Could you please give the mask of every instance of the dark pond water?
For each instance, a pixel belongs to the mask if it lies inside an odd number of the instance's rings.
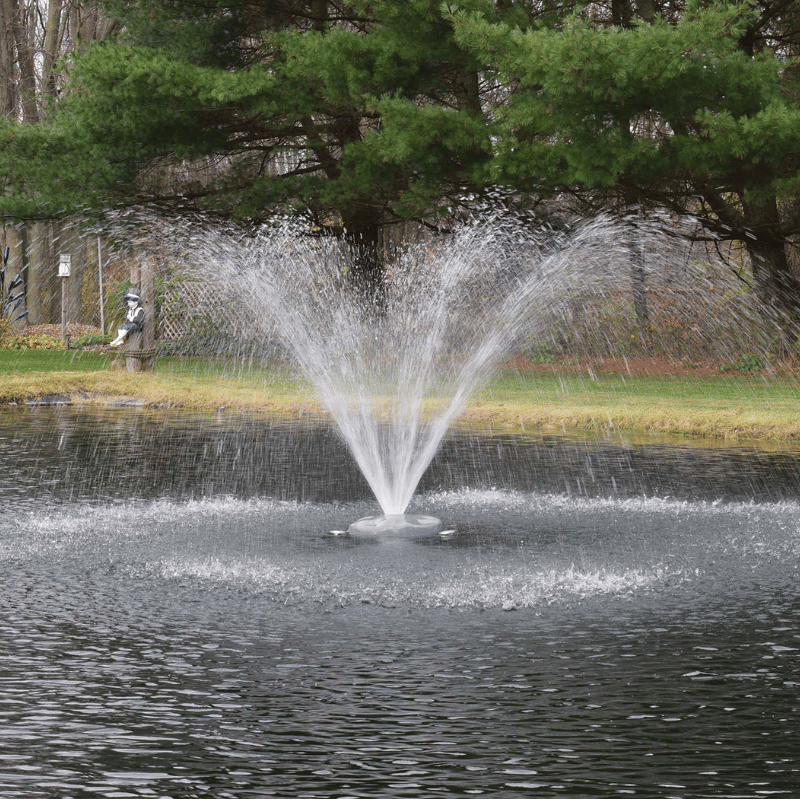
[[[800,785],[800,600],[800,452],[565,439],[453,435],[426,476],[413,510],[437,515],[458,532],[450,539],[375,542],[328,534],[376,508],[345,449],[326,427],[267,424],[254,418],[185,416],[163,412],[43,408],[0,411],[0,797],[245,797],[624,796],[663,797],[797,796]]]

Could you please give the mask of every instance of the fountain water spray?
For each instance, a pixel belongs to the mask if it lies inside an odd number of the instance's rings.
[[[350,274],[354,258],[347,244],[332,237],[314,237],[299,223],[266,226],[254,235],[194,233],[191,239],[192,253],[201,255],[203,264],[213,263],[223,285],[231,288],[243,314],[265,339],[278,337],[319,392],[379,503],[382,514],[354,522],[348,530],[356,534],[439,532],[442,526],[438,518],[405,514],[416,488],[453,419],[516,341],[530,341],[542,319],[568,299],[569,290],[590,278],[599,285],[613,273],[615,263],[627,258],[626,237],[620,234],[619,224],[607,218],[596,219],[567,234],[489,214],[450,233],[404,249],[388,267],[381,303],[367,301]]]

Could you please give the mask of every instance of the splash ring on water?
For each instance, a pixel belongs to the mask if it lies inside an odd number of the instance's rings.
[[[364,517],[351,524],[348,528],[348,534],[358,536],[406,536],[410,537],[437,534],[443,529],[442,521],[436,517],[427,515],[394,514]]]

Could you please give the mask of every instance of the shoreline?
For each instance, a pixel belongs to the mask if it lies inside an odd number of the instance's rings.
[[[646,372],[612,371],[595,364],[584,368],[530,365],[500,367],[485,387],[476,392],[450,426],[468,430],[491,430],[507,433],[538,433],[685,437],[690,440],[723,443],[762,442],[768,445],[800,445],[800,383],[795,376],[706,374],[689,376],[662,371]],[[280,364],[249,365],[239,361],[212,361],[207,359],[161,358],[154,372],[131,374],[115,365],[111,358],[95,355],[38,354],[0,351],[0,409],[64,405],[173,410],[189,414],[228,412],[290,420],[332,419],[310,384],[294,370]]]
[[[466,431],[503,433],[518,435],[543,435],[592,436],[635,439],[682,441],[696,445],[704,443],[713,446],[800,447],[800,413],[797,425],[788,430],[784,422],[723,409],[711,415],[686,408],[679,415],[657,407],[644,412],[627,409],[622,403],[613,408],[608,404],[585,406],[566,403],[509,402],[478,397],[471,401],[463,412],[454,419],[450,428]],[[27,410],[48,407],[131,409],[206,415],[222,413],[264,417],[270,419],[311,422],[316,420],[332,423],[331,413],[312,397],[289,397],[237,400],[220,403],[208,403],[185,397],[164,397],[160,391],[149,397],[147,392],[129,393],[99,393],[77,390],[46,394],[36,394],[9,402],[0,402],[0,411],[14,409]]]

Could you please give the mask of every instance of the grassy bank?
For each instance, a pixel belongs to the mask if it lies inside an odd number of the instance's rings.
[[[719,438],[734,440],[753,439],[800,442],[800,387],[795,379],[734,376],[685,376],[663,375],[633,376],[572,372],[550,374],[509,372],[499,377],[475,397],[463,416],[465,423],[493,420],[507,428],[543,428],[551,430],[618,430]]]
[[[704,376],[649,375],[637,376],[564,370],[548,372],[504,371],[473,399],[460,420],[467,426],[491,425],[511,431],[528,430],[619,430],[710,437],[732,440],[759,439],[767,441],[800,442],[800,387],[795,379],[734,375]],[[86,352],[0,350],[0,406],[50,395],[68,395],[86,402],[106,402],[108,398],[138,398],[147,405],[200,410],[228,409],[291,416],[323,412],[310,385],[286,367],[269,367],[232,360],[159,358],[153,373],[127,373],[123,357]]]
[[[180,358],[158,358],[155,371],[147,373],[128,373],[125,368],[125,358],[120,355],[87,351],[30,351],[0,350],[0,406],[52,395],[69,395],[83,402],[106,402],[108,398],[135,398],[144,401],[145,405],[202,410],[225,408],[289,415],[320,409],[311,387],[295,374],[284,368],[265,368],[228,360],[211,360]]]

